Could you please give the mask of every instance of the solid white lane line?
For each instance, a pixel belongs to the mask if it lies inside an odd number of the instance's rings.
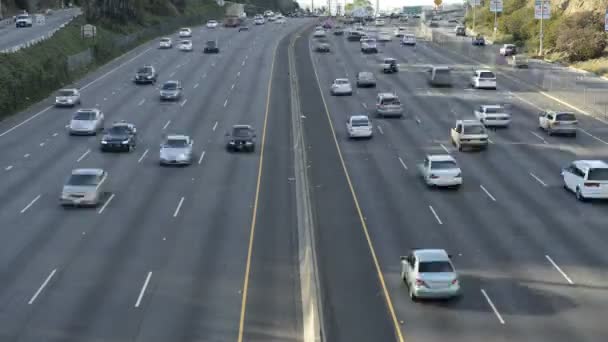
[[[12,169],[13,167],[14,166],[10,165],[6,167],[5,170],[8,171]]]
[[[198,161],[199,166],[202,162],[205,156],[205,153],[207,152],[203,151]]]
[[[493,303],[492,301],[484,289],[481,289],[481,292],[492,309],[500,322],[500,323],[504,325],[505,323],[505,322]]]
[[[137,308],[140,306],[142,300],[149,282],[152,275],[152,271],[148,272],[148,273],[144,283],[141,289],[137,300],[134,307]]]
[[[50,106],[46,108],[37,113],[18,124],[7,130],[2,133],[0,133],[0,137],[1,137],[11,132],[16,129],[32,120],[51,109],[54,106]]]
[[[399,160],[401,164],[405,170],[408,170],[408,168],[406,164],[404,162],[401,157],[398,157]]]
[[[83,153],[77,160],[77,162],[79,162],[85,158],[91,151],[89,148],[88,150]]]
[[[115,196],[115,194],[111,194],[111,195],[98,212],[98,214],[101,214],[109,204]]]
[[[546,258],[561,275],[566,279],[569,284],[574,285],[574,283],[568,276],[552,259],[549,255],[545,255]]]
[[[198,88],[199,84],[200,83],[196,83],[193,88],[195,89]]]
[[[581,128],[579,128],[579,130],[591,137],[595,139],[596,140],[608,145],[608,142],[605,141],[600,138],[593,135],[585,130]]]
[[[541,136],[535,132],[531,131],[529,132],[531,133],[541,140],[544,144],[547,144],[547,141]]]
[[[142,99],[138,104],[138,106],[140,106],[144,104],[146,100],[147,99]]]
[[[514,93],[510,92],[508,92],[508,94],[517,98],[523,102],[541,111],[547,110],[543,108],[542,108],[535,104]]]
[[[41,194],[39,194],[28,204],[21,210],[21,214],[22,214],[28,210],[41,196]]]
[[[448,149],[442,144],[439,145],[449,154],[450,153]]]
[[[429,207],[429,208],[440,225],[442,225],[443,224],[441,220],[437,214],[434,209],[430,204]]]
[[[381,134],[384,135],[384,133],[381,126],[377,126],[378,129]]]
[[[236,84],[232,84],[231,86],[231,90],[234,89],[235,85]]]
[[[147,154],[149,150],[147,148],[142,154],[138,160],[138,163],[142,163],[141,162],[145,157]]]
[[[49,275],[42,284],[39,288],[31,298],[28,303],[29,305],[33,304],[36,299],[43,290],[48,284],[52,278],[55,274],[56,273],[56,269],[53,269]]]
[[[216,121],[212,129],[214,131],[215,131],[218,125],[218,121]]]
[[[162,129],[163,129],[163,130],[167,128],[171,122],[171,120],[168,120],[165,125],[164,125]]]
[[[177,215],[178,215],[182,205],[184,201],[184,197],[181,197],[180,202],[179,200],[178,206],[177,206],[173,215],[173,217],[177,217]]]
[[[547,187],[547,184],[545,183],[538,177],[533,173],[531,172],[528,173],[541,184],[545,187]]]
[[[28,153],[24,155],[24,158],[29,158],[30,156],[30,154]]]
[[[186,99],[179,105],[183,107],[186,103],[187,103],[188,99]]]
[[[496,201],[496,200],[488,190],[482,185],[480,185],[480,188],[485,192],[488,197],[494,201]]]
[[[223,105],[225,108],[227,106],[228,100],[229,99],[226,99]]]

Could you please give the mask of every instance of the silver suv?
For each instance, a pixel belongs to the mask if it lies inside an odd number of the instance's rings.
[[[376,106],[377,116],[382,117],[392,116],[401,117],[403,116],[403,108],[401,103],[397,95],[393,93],[380,93],[377,95]]]

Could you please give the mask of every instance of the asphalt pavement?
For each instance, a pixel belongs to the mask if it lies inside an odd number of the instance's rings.
[[[327,255],[320,270],[326,293],[345,297],[352,293],[359,294],[339,301],[341,313],[351,312],[351,319],[341,329],[380,329],[386,334],[392,331],[390,311],[380,305],[386,298],[379,286],[381,278],[374,273],[369,249],[361,241],[363,228],[367,229],[402,332],[406,341],[502,341],[517,340],[540,341],[605,341],[608,337],[602,315],[608,308],[608,301],[605,295],[608,260],[606,253],[606,204],[602,202],[581,203],[562,187],[560,169],[575,159],[607,159],[608,132],[604,123],[581,114],[577,138],[550,136],[538,129],[537,112],[556,105],[555,101],[540,93],[515,74],[498,74],[498,90],[472,90],[468,83],[471,74],[481,63],[451,47],[447,49],[420,39],[416,47],[400,46],[397,39],[381,44],[379,54],[362,55],[357,42],[349,42],[342,36],[327,35],[333,50],[330,54],[315,53],[313,59],[337,139],[365,224],[356,218],[353,196],[344,189],[344,176],[337,171],[314,185],[319,188],[336,187],[332,203],[318,204],[331,207],[340,218],[334,218],[332,230],[327,227],[319,228],[321,234],[334,234],[335,254]],[[453,255],[464,290],[462,298],[451,302],[412,302],[400,277],[400,257],[413,248],[443,248]],[[457,119],[472,118],[475,107],[484,104],[506,104],[513,115],[511,127],[490,132],[491,143],[485,152],[459,152],[449,143],[449,131]],[[417,166],[427,154],[452,154],[463,170],[464,186],[458,191],[427,189],[417,171]],[[333,97],[328,94],[333,79],[347,77],[354,83],[358,71],[373,71],[378,79],[377,88],[356,89],[352,96]],[[403,119],[376,119],[374,110],[376,94],[384,91],[397,92],[407,112]],[[340,169],[327,155],[335,148],[327,120],[316,119],[313,130],[325,135],[325,147],[313,140],[309,152],[314,175],[315,160],[323,160],[324,166]],[[372,140],[351,141],[347,137],[345,123],[347,115],[368,113],[376,125]],[[436,64],[454,66],[452,88],[430,88],[427,79],[427,66]],[[383,57],[395,57],[402,66],[401,73],[386,75],[380,73],[380,64]],[[343,340],[369,341],[368,335],[363,334]],[[325,115],[321,105],[306,116]],[[301,88],[317,86],[314,76]],[[379,340],[395,339],[384,334]],[[321,246],[319,254],[330,253]],[[332,275],[322,270],[331,266]],[[332,299],[323,299],[333,307]],[[306,51],[297,56],[304,59]],[[350,229],[341,229],[343,223]]]
[[[77,8],[70,8],[68,9],[58,10],[54,11],[52,15],[45,16],[45,23],[41,24],[37,23],[34,14],[32,14],[33,23],[32,27],[17,28],[12,21],[0,27],[0,51],[12,48],[44,36],[53,30],[58,28],[63,24],[68,22],[73,17],[81,10]]]
[[[282,140],[289,136],[290,118],[282,112],[289,104],[283,91],[289,84],[281,74],[285,64],[275,63],[269,107],[267,101],[275,47],[283,37],[303,26],[306,20],[291,20],[285,25],[268,24],[240,33],[235,29],[194,29],[194,51],[158,50],[156,41],[140,46],[76,83],[82,92],[82,108],[98,107],[106,114],[106,128],[115,120],[126,120],[138,126],[139,143],[134,153],[100,153],[98,137],[70,137],[65,129],[75,109],[52,108],[52,97],[0,124],[1,167],[0,198],[0,225],[6,236],[1,243],[0,340],[15,341],[231,341],[243,333],[247,340],[295,340],[300,333],[301,311],[298,278],[293,204],[289,151]],[[62,209],[57,201],[62,187],[72,168],[99,167],[108,171],[108,191],[102,205],[94,209]],[[189,134],[194,140],[194,163],[188,167],[160,167],[158,147],[164,134]],[[267,159],[260,168],[262,149],[260,138],[255,154],[227,153],[224,134],[233,124],[252,124],[261,138],[266,127]],[[157,87],[170,78],[182,81],[185,96],[176,103],[159,103]],[[152,63],[160,74],[157,85],[134,85],[131,80],[137,67]],[[205,40],[218,38],[221,52],[217,55],[201,53]],[[260,197],[256,234],[252,233],[254,202]],[[244,280],[249,269],[249,296],[243,307]],[[249,242],[253,235],[252,259],[248,260]],[[258,177],[263,187],[258,192]]]

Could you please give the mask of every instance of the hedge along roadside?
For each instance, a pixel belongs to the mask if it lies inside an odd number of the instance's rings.
[[[120,34],[106,30],[102,27],[97,27],[97,37],[93,39],[81,39],[80,34],[80,27],[85,24],[85,19],[81,16],[76,18],[68,25],[56,33],[53,37],[34,46],[9,54],[0,54],[0,121],[47,97],[57,90],[72,83],[79,78],[139,45],[157,37],[171,33],[182,26],[201,25],[208,19],[222,17],[221,12],[212,8],[209,12],[195,15],[166,18],[156,25],[145,27],[130,34]],[[68,58],[82,53],[90,49],[92,57],[89,63],[83,63],[77,68],[68,68]]]

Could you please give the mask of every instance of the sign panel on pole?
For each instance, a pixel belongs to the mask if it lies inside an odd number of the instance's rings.
[[[476,7],[481,5],[481,0],[469,0],[469,4]]]
[[[501,0],[490,0],[490,11],[495,13],[499,13],[503,12],[503,1]]]
[[[607,31],[608,33],[608,8],[606,9],[605,20],[605,31]]]
[[[535,19],[550,19],[551,17],[551,7],[550,0],[535,0]]]

